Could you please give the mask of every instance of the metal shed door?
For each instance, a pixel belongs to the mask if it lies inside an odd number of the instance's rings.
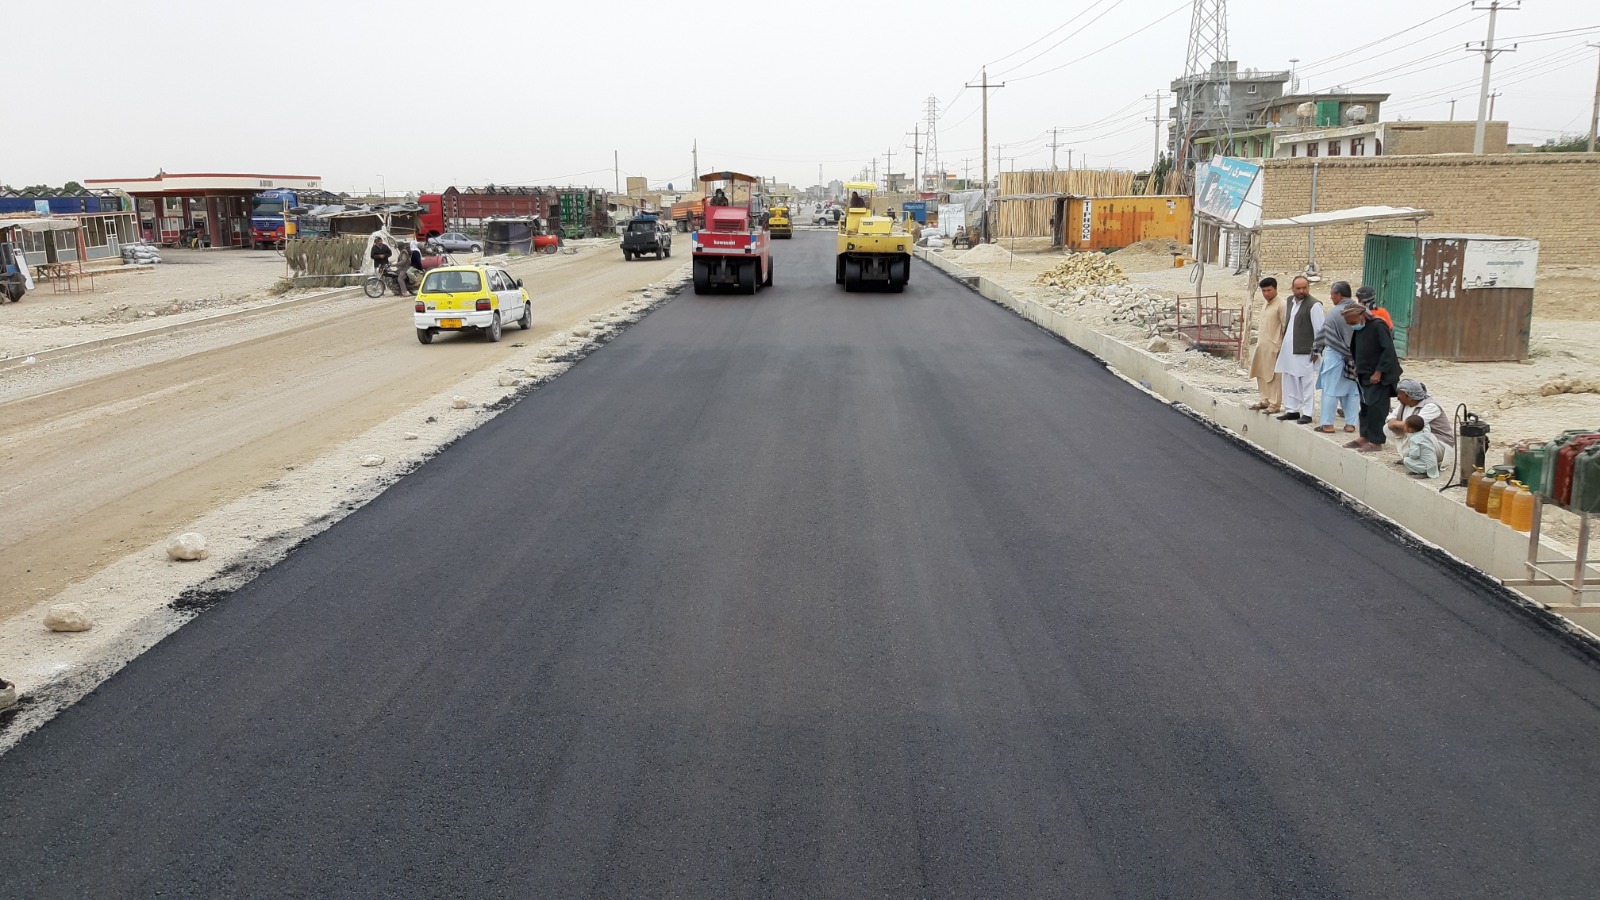
[[[1375,289],[1377,304],[1389,312],[1394,324],[1394,341],[1397,356],[1406,356],[1407,338],[1412,319],[1415,287],[1416,245],[1414,239],[1381,235],[1367,235],[1364,262],[1364,281]]]

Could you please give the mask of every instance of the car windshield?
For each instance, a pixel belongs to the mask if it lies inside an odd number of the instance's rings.
[[[478,273],[473,271],[434,271],[428,275],[421,289],[421,293],[463,293],[476,292],[481,289],[481,279]]]
[[[657,227],[656,223],[652,221],[647,221],[643,222],[633,222],[630,226],[630,230],[637,233],[650,233],[655,231]]]
[[[257,198],[252,202],[251,215],[259,216],[279,215],[283,213],[285,205],[283,199],[273,198]]]

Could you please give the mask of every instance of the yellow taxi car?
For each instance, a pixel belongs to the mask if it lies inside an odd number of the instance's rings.
[[[426,345],[431,343],[435,335],[443,331],[478,330],[491,342],[500,341],[503,325],[512,320],[525,330],[531,328],[532,316],[529,296],[521,280],[494,266],[468,265],[436,268],[428,272],[418,290],[414,310],[414,322],[419,342]]]

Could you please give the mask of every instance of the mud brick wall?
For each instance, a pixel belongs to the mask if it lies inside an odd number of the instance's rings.
[[[1600,154],[1529,153],[1496,155],[1402,156],[1349,159],[1276,159],[1263,161],[1263,214],[1268,220],[1310,212],[1313,161],[1317,164],[1317,210],[1328,211],[1370,205],[1411,206],[1434,213],[1420,224],[1423,232],[1495,234],[1539,239],[1541,265],[1600,264]],[[1323,271],[1360,271],[1366,226],[1358,224],[1315,229],[1316,262]],[[1262,272],[1284,273],[1302,270],[1306,263],[1306,233],[1302,228],[1263,232]],[[1410,222],[1375,223],[1374,231],[1408,231]]]

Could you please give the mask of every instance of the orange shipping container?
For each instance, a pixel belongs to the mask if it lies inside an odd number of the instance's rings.
[[[1187,244],[1190,238],[1191,216],[1191,197],[1178,195],[1164,196],[1082,197],[1067,198],[1064,232],[1066,246],[1073,250],[1116,250],[1145,240],[1160,239]]]

